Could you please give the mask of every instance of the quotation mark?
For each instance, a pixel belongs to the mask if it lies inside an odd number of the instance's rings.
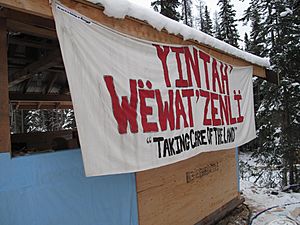
[[[149,136],[146,140],[147,144],[151,143],[152,142],[152,138],[150,137]]]

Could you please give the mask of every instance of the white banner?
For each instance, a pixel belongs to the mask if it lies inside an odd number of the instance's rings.
[[[141,40],[119,33],[93,21],[61,5],[55,4],[53,10],[56,26],[71,93],[80,140],[86,175],[91,176],[131,172],[144,170],[169,164],[189,158],[203,152],[233,148],[241,145],[255,138],[255,129],[252,84],[252,67],[235,67],[214,58],[195,46],[183,46],[157,43]]]

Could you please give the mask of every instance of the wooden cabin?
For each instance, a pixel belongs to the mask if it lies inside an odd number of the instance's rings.
[[[71,130],[25,133],[24,128],[24,118],[13,118],[14,110],[55,110],[72,109],[72,103],[52,14],[48,0],[0,0],[0,127],[0,224],[7,225],[32,224],[79,224],[86,225],[90,224],[121,225],[131,224],[150,225],[175,225],[212,224],[242,202],[239,189],[237,149],[229,149],[222,151],[203,153],[184,161],[166,166],[137,173],[88,178],[84,174],[76,129]],[[218,59],[236,66],[254,66],[254,75],[266,79],[272,79],[271,73],[265,68],[208,46],[194,40],[185,40],[179,35],[169,34],[166,30],[158,31],[145,22],[131,17],[117,19],[104,15],[102,6],[82,0],[60,0],[63,4],[98,22],[115,30],[141,39],[164,43],[187,45],[194,45]],[[53,146],[53,140],[64,140],[56,150]],[[19,125],[18,132],[12,133],[13,120]],[[55,151],[58,149],[77,149],[65,151]]]

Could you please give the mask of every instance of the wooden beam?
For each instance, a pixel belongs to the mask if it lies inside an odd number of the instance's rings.
[[[0,0],[0,4],[1,6],[16,10],[34,15],[36,15],[45,18],[53,18],[52,12],[50,7],[49,6],[49,0]]]
[[[51,19],[42,18],[42,17],[26,13],[19,11],[14,10],[6,8],[5,8],[1,10],[0,11],[0,17],[2,17],[31,25],[49,29],[51,30],[55,30],[55,24],[53,20]]]
[[[7,27],[9,31],[18,32],[24,33],[29,35],[41,37],[49,39],[57,39],[57,36],[56,31],[44,28],[31,25],[21,22],[14,20],[8,19],[7,22]]]
[[[50,74],[51,78],[50,77],[50,82],[48,82],[48,84],[44,91],[44,94],[49,94],[54,84],[58,77],[58,74]]]
[[[230,212],[240,205],[244,202],[244,198],[238,197],[236,197],[224,205],[220,208],[215,211],[211,214],[203,219],[199,222],[194,225],[211,225],[215,224],[223,218]]]
[[[54,44],[43,43],[31,40],[24,39],[15,37],[9,37],[9,44],[21,45],[22,46],[35,48],[42,49],[52,49],[57,48],[59,47],[58,43]]]
[[[33,78],[29,78],[25,83],[23,89],[22,93],[23,91],[23,94],[25,94],[30,86],[32,79]]]
[[[266,70],[266,80],[271,83],[278,85],[280,84],[279,76],[280,75],[275,72],[271,70]]]
[[[6,20],[0,17],[0,73],[0,126],[0,152],[9,152],[11,149],[10,135],[9,112],[9,107],[8,84],[8,72],[7,49],[7,37]]]
[[[57,68],[50,68],[48,69],[47,70],[47,71],[55,73],[58,73],[63,75],[66,76],[66,73],[64,67],[63,69]]]
[[[71,102],[71,96],[69,95],[51,95],[33,94],[23,94],[12,92],[8,94],[10,95],[9,96],[10,102],[50,102],[64,102],[68,103]]]
[[[49,54],[43,57],[42,57],[37,61],[27,66],[23,69],[16,72],[10,76],[9,88],[32,77],[37,73],[47,69],[55,65],[60,61],[62,61],[61,55],[59,49],[55,49],[57,50],[54,50]]]
[[[22,103],[16,104],[18,103],[12,103],[13,106],[16,110],[18,106],[18,109],[29,110],[40,109],[44,109],[51,110],[58,109],[73,109],[73,105],[71,104],[61,104],[60,103],[59,108],[57,108],[57,104],[55,103],[41,103],[40,105],[36,103],[30,102],[32,103]]]
[[[10,56],[8,57],[9,63],[9,65],[20,65],[24,67],[27,64],[32,62],[32,59],[24,57],[16,56]]]

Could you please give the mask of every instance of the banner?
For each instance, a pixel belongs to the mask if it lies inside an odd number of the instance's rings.
[[[146,41],[125,35],[95,22],[59,4],[53,4],[53,13],[71,93],[81,146],[85,169],[87,176],[103,175],[139,171],[166,165],[186,159],[203,152],[234,148],[252,140],[256,136],[255,128],[252,83],[252,67],[236,67],[218,60],[195,46],[165,44]]]

